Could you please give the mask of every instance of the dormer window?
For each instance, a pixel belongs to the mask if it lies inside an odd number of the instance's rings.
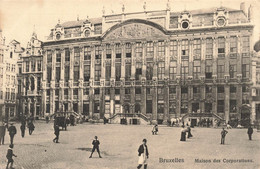
[[[85,37],[89,37],[90,35],[90,30],[85,30],[84,35]]]
[[[217,20],[217,26],[221,27],[225,26],[226,22],[225,18],[223,17],[219,17]]]
[[[189,22],[187,21],[183,21],[181,24],[181,25],[183,29],[187,29],[189,26]]]
[[[56,35],[56,40],[60,40],[61,36],[59,33],[57,34]]]

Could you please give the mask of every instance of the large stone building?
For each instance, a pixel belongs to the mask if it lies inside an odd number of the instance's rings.
[[[252,38],[253,28],[251,7],[247,11],[242,3],[240,9],[231,9],[223,7],[179,12],[171,12],[168,4],[166,10],[154,11],[146,11],[144,5],[144,12],[125,13],[123,6],[121,14],[106,15],[104,10],[102,17],[58,23],[52,30],[47,40],[43,44],[42,112],[47,115],[59,110],[74,111],[85,115],[92,119],[100,119],[112,117],[112,120],[118,117],[135,117],[144,120],[156,120],[160,123],[165,122],[171,118],[185,117],[195,123],[202,117],[213,118],[227,121],[238,120],[248,120],[250,116],[249,105],[251,101],[250,88],[252,84],[251,61],[253,51]]]
[[[5,44],[4,40],[5,41],[3,36],[2,35],[2,31],[0,27],[0,117],[2,117],[4,113],[4,104],[3,89],[3,75],[4,71],[3,73],[4,69],[4,42]]]

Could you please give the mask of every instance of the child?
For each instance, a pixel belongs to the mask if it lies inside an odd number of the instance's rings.
[[[154,126],[152,130],[152,134],[155,135],[153,134],[157,135],[158,129],[158,125],[157,124],[155,125]]]
[[[13,155],[13,149],[12,151],[13,147],[13,144],[10,144],[9,147],[9,149],[8,149],[6,157],[8,160],[7,164],[6,169],[8,169],[9,164],[11,163],[10,168],[13,168],[12,165],[13,167],[13,163],[14,161],[12,157],[14,156],[17,157],[14,153]]]
[[[94,139],[92,143],[93,147],[91,154],[89,158],[92,158],[92,155],[97,148],[98,155],[99,153],[99,158],[102,158],[100,154],[99,147],[100,142],[99,141],[97,136],[95,136],[95,141]]]

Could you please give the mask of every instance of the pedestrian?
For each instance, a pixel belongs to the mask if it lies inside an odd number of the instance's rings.
[[[221,132],[221,144],[224,144],[225,140],[225,137],[228,132],[223,128]]]
[[[149,158],[149,154],[147,144],[147,140],[145,139],[143,139],[143,144],[140,145],[138,151],[139,160],[138,158],[138,164],[137,168],[139,169],[143,166],[141,165],[144,165],[144,169],[147,169],[147,159]]]
[[[91,154],[89,158],[92,158],[92,154],[93,154],[96,149],[99,155],[99,158],[102,158],[100,154],[99,147],[100,143],[97,136],[93,137],[95,138],[92,142],[93,148]]]
[[[5,127],[4,122],[0,127],[0,145],[3,144],[4,146],[4,139],[6,131],[6,125]]]
[[[55,123],[54,129],[54,133],[56,137],[53,139],[53,142],[60,143],[58,142],[59,140],[59,136],[60,130],[58,125],[56,124]]]
[[[252,129],[251,125],[249,125],[247,133],[249,137],[249,140],[252,140],[253,128]]]
[[[155,135],[153,134],[157,135],[158,130],[158,126],[159,125],[155,124],[152,130],[152,134]]]
[[[186,141],[186,131],[187,131],[184,127],[184,125],[182,125],[181,133],[181,137],[180,141]]]
[[[12,167],[14,162],[13,158],[14,157],[12,156],[17,157],[13,152],[13,144],[10,144],[9,147],[8,151],[7,149],[7,153],[6,157],[8,161],[7,164],[6,169],[8,169],[9,168],[9,164],[11,163],[10,168],[12,169],[14,168]]]
[[[11,123],[9,128],[8,129],[10,137],[10,144],[13,144],[13,140],[15,135],[17,132],[16,127],[12,124],[14,123]]]
[[[26,128],[25,123],[22,123],[20,127],[21,132],[21,136],[24,137],[25,135],[25,130]]]
[[[49,123],[49,116],[46,116],[45,121],[46,119],[46,123]]]
[[[188,134],[187,138],[193,137],[193,135],[191,133],[191,129],[189,125],[187,125],[187,128]]]
[[[30,136],[33,132],[35,128],[35,127],[32,120],[28,123],[29,133]]]

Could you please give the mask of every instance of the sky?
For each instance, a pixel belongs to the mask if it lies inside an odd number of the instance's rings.
[[[130,12],[138,12],[143,11],[143,5],[146,1],[146,11],[155,10],[162,10],[166,9],[166,4],[168,0],[0,0],[0,26],[7,43],[16,38],[24,47],[30,39],[34,29],[40,40],[45,41],[51,30],[58,22],[59,19],[61,23],[68,21],[77,20],[77,16],[80,19],[90,18],[101,17],[103,8],[105,8],[105,14],[120,13],[122,12],[122,6],[124,3],[125,9],[125,13]],[[260,9],[260,0],[169,0],[171,11],[179,11],[208,8],[223,6],[239,10],[241,2],[245,2],[247,9],[251,3],[255,10],[255,16],[257,24],[260,24],[260,12],[256,10]],[[260,30],[260,26],[257,27],[257,30]]]

